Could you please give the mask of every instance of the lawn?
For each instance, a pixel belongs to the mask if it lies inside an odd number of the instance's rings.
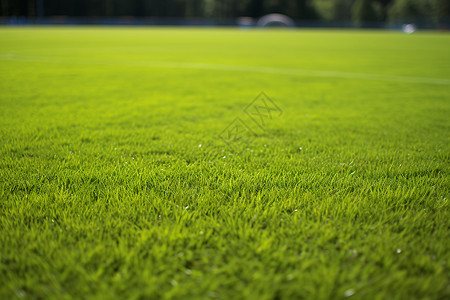
[[[450,34],[439,32],[419,32],[409,35],[395,31],[333,30],[258,30],[178,28],[98,27],[1,27],[0,34],[0,299],[340,299],[445,299],[450,297],[450,214],[449,205],[450,177]]]

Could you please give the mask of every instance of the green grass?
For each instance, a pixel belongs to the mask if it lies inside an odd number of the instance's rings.
[[[351,299],[444,299],[450,297],[449,173],[450,137],[450,34],[421,31],[412,35],[383,31],[329,31],[321,30],[263,31],[224,29],[86,28],[2,28],[0,34],[0,299],[113,299],[341,299],[352,294]],[[242,110],[263,90],[284,111],[258,129]],[[238,116],[258,135],[252,142],[236,141],[227,145],[218,136]]]

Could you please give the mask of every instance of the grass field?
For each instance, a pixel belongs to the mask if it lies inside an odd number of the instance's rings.
[[[449,175],[450,137],[450,34],[423,31],[411,35],[385,31],[277,30],[114,28],[2,28],[0,35],[0,299],[52,299],[342,299],[448,299],[450,295]],[[260,127],[243,110],[263,91],[283,113],[261,109],[264,125]],[[227,131],[238,117],[257,137],[228,138]]]

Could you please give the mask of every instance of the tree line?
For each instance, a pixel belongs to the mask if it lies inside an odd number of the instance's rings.
[[[356,23],[378,21],[405,22],[417,20],[448,20],[450,13],[450,0],[444,0],[221,0],[85,0],[0,0],[0,16],[13,17],[40,18],[55,16],[82,17],[121,17],[125,16],[142,17],[190,19],[234,19],[242,16],[257,18],[270,13],[282,13],[296,20],[352,21]]]

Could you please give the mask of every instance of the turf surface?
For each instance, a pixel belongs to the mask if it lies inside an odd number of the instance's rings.
[[[421,32],[410,35],[385,31],[328,31],[322,30],[260,31],[223,29],[77,28],[2,28],[0,37],[0,298],[38,299],[104,298],[155,299],[343,299],[442,299],[450,297],[449,191],[450,35],[441,33]],[[252,102],[262,91],[273,100],[265,103],[282,111],[264,109]],[[236,118],[250,130],[234,137],[227,134]],[[249,107],[267,116],[247,115],[244,110]]]

